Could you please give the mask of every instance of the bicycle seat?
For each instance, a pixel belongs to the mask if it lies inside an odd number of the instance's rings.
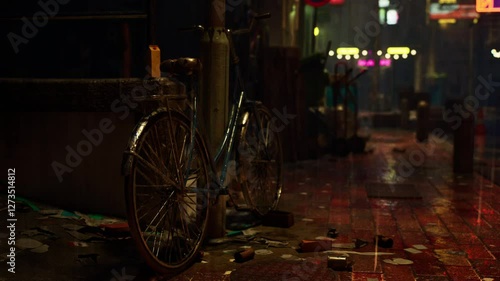
[[[169,73],[176,74],[191,75],[195,72],[201,71],[202,67],[201,61],[196,58],[179,58],[177,59],[169,59],[162,62],[160,66],[163,70]]]

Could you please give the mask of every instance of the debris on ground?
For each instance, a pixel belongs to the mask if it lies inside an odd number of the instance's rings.
[[[375,256],[390,255],[394,255],[394,253],[384,252],[362,252],[346,250],[329,250],[324,252],[324,253],[329,254],[354,254],[358,255]]]
[[[384,259],[383,261],[386,263],[394,265],[408,265],[413,264],[413,261],[407,259],[399,258],[395,258],[391,259]]]
[[[330,240],[302,240],[299,245],[300,247],[301,252],[314,252],[330,250],[332,249],[332,241]]]
[[[354,239],[355,248],[361,248],[367,245],[368,243],[367,241],[360,239]]]
[[[306,259],[302,258],[301,258],[297,256],[289,254],[285,254],[281,255],[281,259],[282,258],[286,260],[295,261],[301,261]]]
[[[265,249],[257,249],[259,250],[255,250],[255,254],[258,255],[268,255],[273,254],[273,252],[269,250]]]
[[[265,226],[271,226],[275,227],[288,228],[294,225],[294,218],[293,213],[282,211],[274,210],[269,212],[263,217],[262,221],[262,225]]]
[[[327,259],[327,267],[337,271],[348,271],[352,270],[352,268],[353,262],[347,256],[343,256],[336,255],[332,256],[328,256]]]
[[[90,246],[88,244],[84,242],[75,241],[72,241],[68,242],[69,247],[70,246],[77,247],[86,247]]]
[[[44,253],[48,251],[49,246],[45,244],[44,244],[40,246],[32,249],[29,251],[36,253]]]
[[[380,247],[385,248],[392,248],[393,244],[393,240],[392,238],[381,235],[376,235],[374,239],[374,243]]]
[[[43,245],[44,244],[36,240],[29,238],[21,238],[16,240],[16,248],[21,249],[31,249],[39,247]]]
[[[405,248],[404,250],[408,252],[414,254],[418,254],[423,252],[419,250],[414,248]]]
[[[99,263],[97,261],[99,254],[91,253],[93,254],[79,254],[76,259],[76,261],[82,264],[87,264],[91,261],[95,263],[95,264]]]
[[[329,231],[328,231],[326,236],[330,238],[334,238],[338,237],[339,233],[335,228],[330,228]]]
[[[237,252],[234,254],[234,258],[235,262],[240,263],[246,262],[247,261],[253,259],[255,255],[255,251],[251,248],[243,250]]]

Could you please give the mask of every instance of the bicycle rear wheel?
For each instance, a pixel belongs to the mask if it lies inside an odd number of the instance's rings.
[[[277,120],[266,107],[259,103],[245,105],[242,115],[243,124],[239,141],[236,147],[237,175],[240,185],[242,191],[248,206],[259,215],[263,216],[277,207],[280,198],[282,187],[282,149],[277,127]]]
[[[160,110],[153,113],[144,119],[137,127],[131,141],[128,155],[131,159],[125,182],[126,206],[131,234],[135,241],[141,255],[152,269],[160,273],[175,275],[190,266],[198,256],[199,250],[205,236],[205,230],[208,216],[209,192],[209,172],[210,166],[209,157],[203,141],[198,132],[191,138],[191,124],[182,114],[175,111]]]

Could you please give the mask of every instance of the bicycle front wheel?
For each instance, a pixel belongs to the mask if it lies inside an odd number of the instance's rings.
[[[236,148],[237,174],[241,188],[248,206],[259,215],[263,216],[277,207],[280,198],[282,187],[282,148],[278,132],[279,130],[279,125],[277,120],[266,107],[259,103],[246,105],[242,114],[241,134]]]
[[[208,216],[209,196],[209,172],[210,166],[209,157],[203,141],[198,132],[192,137],[190,121],[180,113],[173,111],[164,111],[160,110],[149,115],[138,125],[130,143],[128,155],[131,159],[127,173],[125,191],[128,217],[131,234],[135,241],[141,255],[152,269],[160,273],[175,275],[190,266],[198,256],[199,250],[205,236],[205,230]]]

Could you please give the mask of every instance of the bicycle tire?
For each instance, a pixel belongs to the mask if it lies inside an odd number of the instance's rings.
[[[276,122],[279,122],[267,108],[260,103],[249,103],[243,107],[241,130],[237,145],[235,146],[236,152],[237,177],[246,202],[250,209],[260,216],[265,216],[269,211],[273,210],[277,207],[281,195],[283,179],[282,158],[282,152],[281,141],[278,133],[279,129]]]
[[[137,125],[130,141],[128,157],[129,163],[125,179],[125,190],[127,213],[131,235],[141,256],[154,271],[173,276],[188,268],[198,257],[200,247],[205,238],[210,200],[209,191],[211,162],[204,142],[199,133],[195,132],[192,154],[188,152],[191,141],[191,123],[183,114],[175,111],[159,110],[146,117]]]

